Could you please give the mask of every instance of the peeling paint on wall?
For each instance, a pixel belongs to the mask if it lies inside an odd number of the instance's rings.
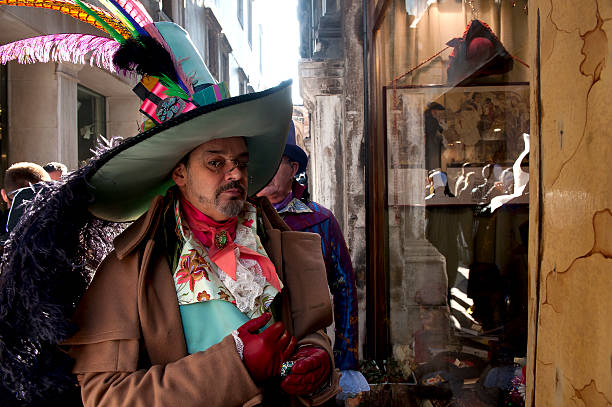
[[[539,189],[543,199],[540,241],[534,240],[535,232],[531,236],[530,244],[541,246],[540,252],[530,251],[531,273],[540,271],[539,304],[530,303],[530,319],[539,316],[532,326],[531,337],[537,336],[536,348],[531,350],[536,356],[534,385],[527,391],[535,391],[532,406],[612,406],[612,285],[612,183],[607,175],[611,173],[612,106],[609,101],[612,84],[610,66],[612,23],[612,6],[609,2],[590,0],[578,2],[537,0],[530,4],[530,33],[536,33],[536,10],[541,14],[541,98],[543,115],[533,127],[542,131],[533,137],[540,140],[541,151],[534,152],[535,160],[530,170],[542,175]],[[536,216],[538,207],[533,204],[531,216]],[[534,46],[537,38],[531,37],[530,42]]]

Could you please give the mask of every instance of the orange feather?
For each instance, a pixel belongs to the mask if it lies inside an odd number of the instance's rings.
[[[44,8],[54,10],[69,15],[74,18],[92,25],[99,29],[104,31],[103,27],[91,16],[81,9],[77,4],[70,0],[0,0],[0,5]],[[129,30],[118,20],[108,12],[98,7],[88,4],[100,17],[125,38],[132,38]]]

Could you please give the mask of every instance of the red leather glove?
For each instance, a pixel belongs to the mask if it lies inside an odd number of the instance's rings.
[[[272,317],[271,313],[266,313],[261,316],[247,322],[237,329],[238,335],[243,343],[243,361],[253,379],[258,382],[262,382],[272,377],[279,375],[282,362],[286,360],[292,353],[295,347],[296,342],[296,338],[289,334],[282,322],[277,322],[273,324],[261,333],[257,333],[258,330],[264,327]]]
[[[281,382],[281,387],[286,393],[296,395],[306,395],[314,392],[319,389],[324,382],[329,378],[331,367],[330,357],[328,353],[321,348],[314,346],[304,346],[299,349],[289,360],[295,361],[289,373]]]

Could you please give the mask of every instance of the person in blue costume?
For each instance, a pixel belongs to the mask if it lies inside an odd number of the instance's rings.
[[[318,203],[310,200],[305,186],[296,181],[296,175],[304,173],[309,159],[303,149],[296,144],[295,127],[292,121],[290,128],[281,163],[274,179],[257,194],[268,198],[282,218],[293,230],[316,233],[320,235],[330,291],[333,297],[335,330],[334,355],[336,365],[341,371],[340,385],[342,389],[339,399],[355,396],[358,392],[370,390],[366,380],[359,371],[358,349],[359,343],[358,307],[355,277],[349,252],[341,229],[335,217],[331,211]]]

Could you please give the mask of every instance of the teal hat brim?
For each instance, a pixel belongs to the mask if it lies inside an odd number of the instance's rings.
[[[90,175],[90,186],[95,199],[88,209],[95,217],[116,222],[133,221],[145,212],[154,196],[164,194],[174,183],[171,178],[171,172],[179,161],[188,153],[201,144],[212,140],[233,137],[245,137],[249,151],[248,194],[253,195],[261,189],[273,178],[282,157],[292,112],[291,93],[291,81],[286,81],[276,87],[261,92],[238,96],[192,110],[125,141],[99,158],[104,163]]]

